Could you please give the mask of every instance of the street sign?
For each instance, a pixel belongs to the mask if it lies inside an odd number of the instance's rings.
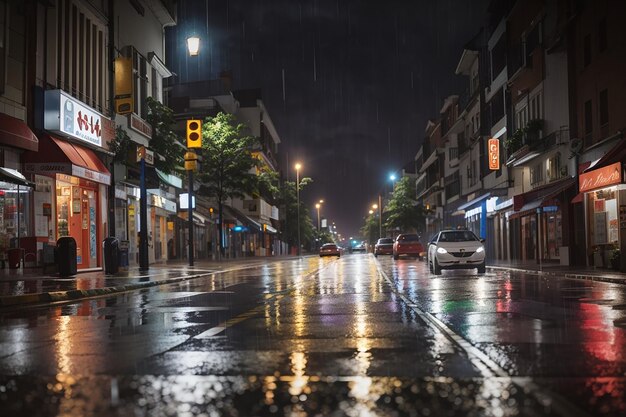
[[[154,163],[154,152],[148,149],[144,146],[139,146],[137,149],[137,162],[140,162],[143,158],[147,164],[153,165]]]

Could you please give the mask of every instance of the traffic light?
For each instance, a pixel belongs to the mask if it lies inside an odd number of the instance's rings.
[[[187,137],[187,148],[202,148],[202,124],[200,120],[195,120],[187,120],[187,131],[186,129]]]

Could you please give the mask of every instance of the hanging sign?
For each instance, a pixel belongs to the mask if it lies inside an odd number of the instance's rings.
[[[488,146],[489,168],[491,170],[500,170],[500,160],[499,143],[499,139],[492,138],[488,140]]]

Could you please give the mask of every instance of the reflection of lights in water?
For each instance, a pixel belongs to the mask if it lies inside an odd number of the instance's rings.
[[[290,382],[289,393],[294,396],[298,396],[303,393],[307,394],[311,392],[307,386],[309,378],[306,374],[306,370],[307,358],[305,353],[301,351],[296,351],[291,353],[290,358],[291,366],[291,370],[293,374],[293,377]]]
[[[57,364],[57,368],[60,373],[67,374],[71,373],[71,363],[70,354],[72,346],[71,342],[72,338],[69,327],[71,318],[68,316],[59,316],[58,321],[59,325],[57,333],[55,337],[56,341]]]
[[[484,278],[483,277],[479,277],[477,281],[476,279],[475,286],[475,297],[474,295],[475,300],[477,300],[479,306],[484,307],[486,306],[485,300],[486,298],[486,292],[487,284]]]
[[[431,292],[432,302],[431,313],[436,314],[441,313],[443,308],[443,303],[441,295],[441,289],[442,279],[435,277],[430,280],[432,290]]]
[[[277,386],[276,382],[276,378],[272,376],[268,376],[263,379],[263,390],[265,393],[265,403],[268,405],[273,404],[274,398],[275,396],[274,391],[276,390]]]

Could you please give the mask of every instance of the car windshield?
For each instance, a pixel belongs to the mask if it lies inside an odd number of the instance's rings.
[[[393,243],[393,239],[389,238],[382,238],[384,239],[379,239],[377,243],[380,244],[391,244]]]
[[[398,236],[398,240],[401,241],[419,241],[419,237],[415,234],[409,234],[405,235],[402,235]]]
[[[439,242],[457,242],[474,241],[478,240],[474,233],[470,231],[452,231],[448,232],[442,232],[439,238]]]
[[[336,245],[332,244],[324,244],[322,247],[325,249],[335,249],[336,247]]]

